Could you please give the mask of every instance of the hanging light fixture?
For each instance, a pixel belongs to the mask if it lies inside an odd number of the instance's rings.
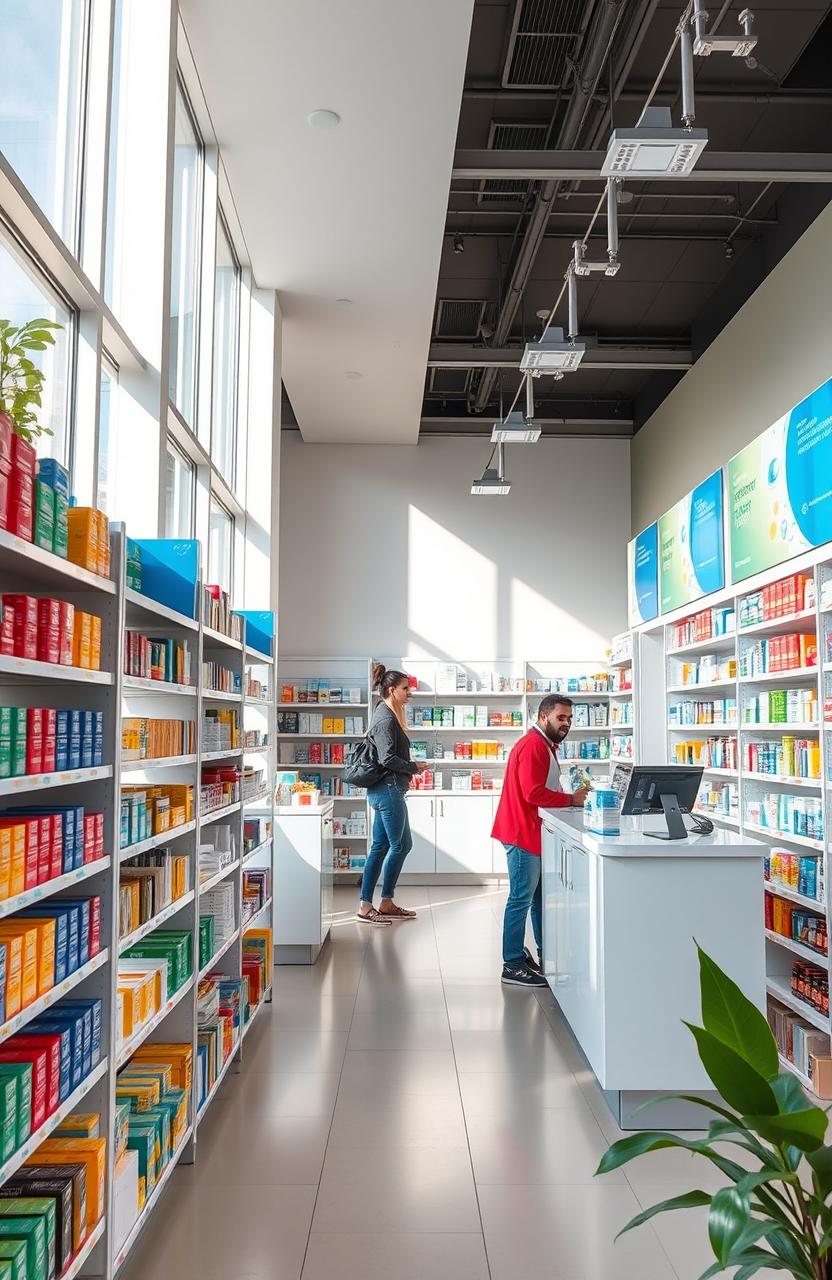
[[[480,479],[472,483],[470,493],[476,496],[504,496],[510,492],[511,486],[504,474],[504,443],[497,443],[497,468],[486,467]]]

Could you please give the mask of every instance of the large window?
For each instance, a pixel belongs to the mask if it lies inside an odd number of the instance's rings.
[[[233,517],[212,495],[210,506],[208,572],[210,581],[218,585],[227,592],[231,593],[232,577]]]
[[[176,446],[170,443],[167,448],[165,472],[165,503],[164,536],[168,538],[189,538],[193,536],[195,485],[195,467]]]
[[[88,13],[86,0],[2,0],[0,7],[0,47],[2,51],[2,74],[0,78],[0,148],[60,235],[74,251],[78,246],[83,86]]]
[[[117,267],[117,245],[119,226],[120,170],[125,158],[126,141],[123,130],[123,102],[125,86],[124,80],[127,63],[126,27],[124,9],[125,0],[115,0],[113,12],[113,47],[111,105],[107,189],[107,210],[104,278],[104,297],[109,307],[117,314],[120,310],[120,273]]]
[[[117,403],[118,369],[106,356],[102,361],[101,373],[96,485],[96,505],[112,518],[117,518],[115,471],[118,445],[117,424]]]
[[[35,319],[47,319],[61,324],[63,328],[55,333],[55,345],[41,352],[31,351],[27,353],[46,374],[41,407],[37,412],[40,425],[54,434],[41,437],[37,442],[38,454],[53,457],[68,465],[70,450],[69,428],[70,410],[70,363],[72,347],[72,315],[67,307],[11,240],[0,237],[0,319],[8,320],[16,327]]]
[[[170,398],[187,423],[195,429],[200,242],[201,187],[202,183],[202,147],[183,89],[177,85],[175,132],[170,320]]]
[[[239,343],[240,268],[223,220],[220,216],[217,225],[217,245],[215,277],[211,454],[216,465],[229,484],[234,483],[234,471],[237,413],[237,380]]]

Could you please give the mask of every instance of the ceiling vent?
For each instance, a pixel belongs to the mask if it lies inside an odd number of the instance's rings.
[[[428,385],[428,393],[437,397],[447,396],[454,398],[466,396],[469,388],[472,371],[465,369],[451,369],[431,368],[429,372]]]
[[[480,337],[480,329],[489,303],[485,300],[451,299],[438,299],[434,334],[437,339],[463,339],[474,341]]]
[[[492,121],[489,129],[488,148],[492,150],[536,150],[547,146],[549,125],[547,121],[523,122],[512,122]],[[481,182],[477,198],[478,204],[512,202],[516,203],[524,201],[530,185],[524,180],[494,179]]]
[[[555,90],[561,87],[567,77],[570,60],[574,60],[583,34],[584,18],[587,7],[583,0],[516,0],[508,46],[502,77],[503,88],[529,88]]]

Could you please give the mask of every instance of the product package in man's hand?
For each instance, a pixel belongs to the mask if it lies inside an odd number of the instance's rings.
[[[584,789],[592,789],[593,785],[592,775],[579,764],[571,764],[561,772],[561,783],[563,791],[568,794]]]

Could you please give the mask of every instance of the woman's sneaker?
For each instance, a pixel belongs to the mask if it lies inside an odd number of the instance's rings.
[[[539,961],[534,959],[530,950],[526,947],[524,950],[524,961],[527,967],[537,974],[542,974],[543,972],[542,966]]]
[[[532,988],[547,987],[546,979],[540,974],[535,972],[524,963],[518,967],[506,965],[503,966],[501,981],[503,985],[509,985]]]

